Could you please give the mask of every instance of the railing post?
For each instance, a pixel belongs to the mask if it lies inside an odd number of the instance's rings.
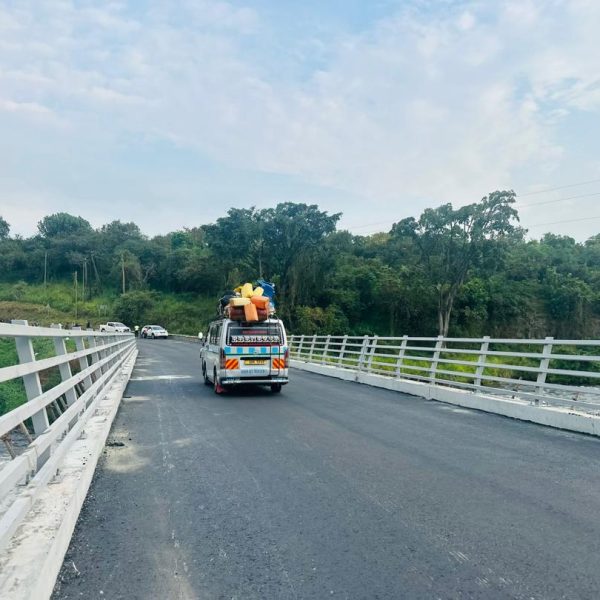
[[[366,355],[369,342],[369,337],[370,336],[366,335],[363,337],[363,341],[358,360],[357,369],[359,372],[362,371],[363,366]]]
[[[326,339],[322,357],[321,364],[325,364],[325,359],[329,348],[331,337],[331,335],[328,335]]]
[[[378,337],[377,335],[374,335],[372,339],[372,343],[370,349],[367,364],[367,373],[370,373],[372,369],[372,365],[377,345]]]
[[[26,363],[36,361],[32,343],[30,338],[17,337],[15,341],[18,358],[20,363]],[[32,400],[38,397],[42,394],[42,388],[38,372],[22,376],[28,401]],[[34,432],[37,436],[42,433],[49,427],[49,422],[46,410],[47,409],[43,408],[32,416],[32,421]],[[11,324],[23,325],[28,326],[28,320],[12,320]]]
[[[477,389],[480,389],[482,384],[482,377],[484,372],[485,366],[487,359],[487,354],[489,347],[490,336],[484,336],[481,344],[480,351],[478,358],[476,372],[475,370],[474,384]]]
[[[109,351],[106,348],[106,346],[109,342],[109,337],[105,334],[101,334],[100,341],[101,339],[102,349],[100,355],[102,359],[106,359]],[[103,369],[103,373],[109,370],[110,366],[110,362],[105,362]]]
[[[291,334],[288,338],[288,348],[290,352],[290,358],[294,357],[293,356],[296,351],[296,336]]]
[[[116,358],[114,355],[115,350],[114,347],[107,350],[107,355],[111,356],[111,357],[108,364],[110,367],[114,366],[115,362],[116,362]],[[111,335],[108,339],[108,343],[111,344],[115,343],[117,340],[117,336],[115,335]]]
[[[434,353],[433,354],[432,361],[429,373],[429,378],[431,383],[435,382],[437,368],[440,355],[444,342],[444,336],[439,335],[437,339]]]
[[[299,359],[303,358],[302,357],[302,353],[304,342],[305,336],[303,333],[300,338],[300,341],[297,354]]]
[[[544,387],[550,362],[550,359],[552,352],[554,337],[546,337],[541,357],[537,379],[536,394],[543,394]],[[534,404],[539,404],[539,398],[534,398]]]
[[[339,353],[338,361],[338,365],[342,365],[343,364],[343,360],[345,353],[348,338],[348,334],[344,335],[341,347]]]
[[[396,365],[396,378],[400,378],[402,368],[408,340],[408,335],[403,335],[401,345],[400,347]]]
[[[68,355],[65,343],[65,339],[61,337],[54,337],[53,340],[56,356]],[[71,365],[67,362],[59,365],[59,371],[61,376],[61,380],[64,382],[72,377]],[[71,388],[66,391],[64,395],[68,406],[70,406],[77,401],[77,395],[74,388]],[[58,324],[52,324],[51,327],[55,329],[62,329],[62,325]]]
[[[91,329],[86,330],[91,334],[87,337],[88,343],[90,348],[97,348],[96,338],[93,334],[93,330]],[[96,351],[90,355],[90,366],[96,363],[100,360],[99,353]],[[99,376],[96,369],[91,376],[93,380],[97,380]],[[101,368],[100,370],[100,374],[103,372]]]
[[[311,362],[312,362],[314,350],[316,339],[316,334],[314,334],[312,340],[310,349],[309,354],[308,361]]]
[[[98,335],[94,337],[94,341],[97,352],[96,353],[98,357],[98,361],[101,361],[104,357],[104,353],[103,349],[104,341],[101,333],[98,333]],[[105,370],[105,367],[100,367],[100,375],[104,374]]]
[[[78,336],[74,338],[77,351],[83,351],[87,348],[85,348],[84,338]],[[87,369],[90,365],[87,357],[79,357],[79,364],[81,371]],[[89,389],[92,384],[92,380],[89,375],[84,378],[83,383],[84,389]],[[82,331],[81,327],[74,327],[73,329],[77,331]]]

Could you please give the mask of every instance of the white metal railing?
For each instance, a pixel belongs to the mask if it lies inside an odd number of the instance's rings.
[[[600,340],[512,339],[427,337],[388,337],[368,336],[292,335],[290,339],[290,354],[293,359],[385,376],[465,389],[487,394],[509,396],[528,401],[532,404],[553,404],[597,412],[600,408]]]
[[[102,333],[76,328],[64,330],[57,326],[46,328],[28,326],[27,321],[13,321],[12,324],[0,324],[0,339],[13,339],[19,363],[0,368],[0,399],[7,398],[7,382],[22,381],[25,402],[0,417],[0,438],[3,443],[0,467],[0,549],[5,547],[42,490],[56,475],[58,466],[74,441],[81,436],[86,422],[103,396],[102,391],[109,386],[119,373],[125,361],[134,353],[136,346],[133,334]],[[41,339],[52,340],[53,357],[36,360],[35,344]],[[54,376],[59,382],[48,381],[49,369],[54,369]]]

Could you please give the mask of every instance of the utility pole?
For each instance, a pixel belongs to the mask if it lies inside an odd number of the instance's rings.
[[[122,293],[125,294],[126,290],[125,269],[124,257],[124,253],[121,253],[121,257],[122,277]]]
[[[96,264],[93,251],[90,255],[90,257],[96,281],[97,286],[99,290],[100,292],[101,290],[101,283],[100,278]]]
[[[85,303],[86,300],[86,293],[87,271],[87,258],[83,258],[82,273],[82,298]]]
[[[47,282],[47,260],[48,254],[47,250],[45,250],[44,261],[44,299],[46,303],[46,306],[47,316],[49,316],[50,308],[49,301],[48,303]]]
[[[75,301],[75,319],[77,322],[78,316],[78,272],[77,270],[73,273],[74,277],[74,281]]]
[[[259,278],[263,280],[263,269],[262,262],[264,241],[263,238],[263,221],[259,216],[258,223],[259,238],[258,249],[258,264]]]

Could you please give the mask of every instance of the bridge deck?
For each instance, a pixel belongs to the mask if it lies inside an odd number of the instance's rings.
[[[261,390],[218,397],[200,382],[196,344],[141,340],[139,360],[111,436],[111,443],[100,463],[52,598],[211,598],[265,599],[304,598],[598,598],[600,585],[600,440],[295,371],[292,383],[278,396]]]

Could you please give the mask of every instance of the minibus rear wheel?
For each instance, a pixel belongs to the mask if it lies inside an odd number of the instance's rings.
[[[225,389],[220,382],[218,378],[216,368],[214,371],[214,378],[213,382],[214,386],[214,390],[215,394],[219,395],[224,393],[226,391]]]

